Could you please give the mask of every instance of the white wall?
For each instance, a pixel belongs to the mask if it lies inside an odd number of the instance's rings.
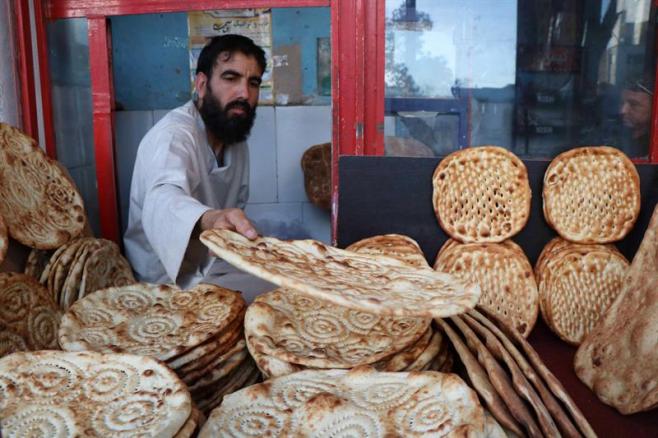
[[[285,238],[310,238],[330,243],[330,213],[314,206],[306,198],[300,161],[303,153],[309,146],[331,141],[331,106],[274,107],[262,106],[257,109],[256,121],[248,141],[250,152],[250,199],[245,211],[262,234]],[[126,223],[129,190],[136,150],[141,139],[150,127],[168,111],[125,111],[115,113],[115,126],[120,209],[124,228]]]
[[[21,127],[19,104],[18,79],[17,72],[17,56],[15,52],[15,30],[14,23],[15,19],[12,7],[13,2],[3,0],[0,4],[0,121],[14,126]]]

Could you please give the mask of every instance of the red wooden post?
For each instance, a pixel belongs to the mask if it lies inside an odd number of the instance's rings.
[[[38,141],[38,129],[36,105],[35,90],[35,84],[33,70],[33,57],[31,39],[29,5],[27,0],[17,0],[15,4],[17,19],[17,37],[20,84],[21,96],[22,130],[28,135],[34,138]]]
[[[47,38],[45,17],[41,1],[35,1],[34,4],[37,50],[39,62],[39,73],[40,77],[42,110],[43,118],[45,139],[42,139],[47,154],[52,158],[57,159],[56,139],[55,139],[52,107],[50,73],[47,45]]]

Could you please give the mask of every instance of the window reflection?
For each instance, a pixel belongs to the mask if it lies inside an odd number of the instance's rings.
[[[654,82],[654,28],[650,26],[651,0],[533,0],[518,2],[514,0],[388,0],[386,4],[386,67],[385,71],[386,121],[386,153],[393,155],[441,155],[468,145],[494,144],[506,147],[523,156],[550,157],[574,146],[590,144],[606,144],[618,147],[633,157],[647,156],[650,134],[651,106]]]

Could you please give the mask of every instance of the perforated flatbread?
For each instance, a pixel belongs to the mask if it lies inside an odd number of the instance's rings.
[[[0,212],[3,216],[11,236],[26,246],[41,249],[50,249],[57,248],[81,233],[86,221],[82,197],[63,171],[39,148],[35,141],[10,125],[0,123],[0,200]]]
[[[575,371],[579,378],[596,393],[603,402],[614,407],[625,415],[648,410],[658,407],[658,224],[658,208],[654,208],[653,214],[643,239],[624,280],[624,287],[617,298],[604,314],[599,323],[585,339],[578,350],[575,359]]]
[[[109,437],[117,436],[164,437],[173,435],[183,426],[191,412],[190,396],[183,383],[165,366],[150,358],[130,355],[107,355],[90,352],[39,351],[31,353],[15,353],[0,360],[0,426],[4,436],[45,436],[60,437],[87,436],[91,430],[97,436]]]
[[[7,346],[3,348],[6,353],[18,350],[29,350],[54,349],[58,348],[57,335],[61,317],[58,308],[45,289],[32,277],[24,274],[12,273],[0,273],[0,338],[3,338]]]
[[[591,331],[598,321],[621,291],[629,263],[620,253],[602,245],[566,245],[562,250],[551,256],[547,256],[539,290],[542,314],[551,330],[565,341],[573,345],[579,345],[585,336]]]
[[[328,436],[340,432],[354,436],[382,437],[387,436],[418,436],[440,430],[444,435],[459,434],[476,436],[484,432],[484,412],[474,392],[457,376],[432,372],[414,373],[380,373],[366,366],[350,370],[305,371],[270,380],[264,384],[254,385],[225,397],[221,406],[212,412],[200,434],[200,438],[219,436],[245,437],[250,436]]]
[[[247,310],[245,318],[245,335],[252,349],[288,362],[318,368],[350,368],[363,364],[370,364],[404,349],[417,341],[430,326],[431,318],[421,318],[380,316],[376,314],[338,306],[328,302],[306,296],[289,289],[278,289],[257,297],[255,301]]]
[[[450,236],[462,242],[501,242],[518,233],[524,226],[529,218],[531,194],[527,171],[523,162],[511,152],[496,146],[469,147],[452,153],[440,162],[433,174],[433,206],[440,225]]]
[[[620,240],[628,234],[638,217],[640,208],[640,181],[635,165],[618,149],[606,146],[574,148],[559,155],[551,162],[544,176],[543,195],[543,209],[546,220],[562,237],[573,242],[586,243],[606,243]]]
[[[437,270],[449,273],[467,281],[479,284],[482,292],[478,305],[495,314],[513,326],[525,337],[529,335],[536,321],[539,309],[539,298],[532,268],[527,258],[520,247],[511,241],[506,241],[505,244],[453,244],[441,253],[434,266]]]
[[[410,237],[398,234],[386,234],[365,238],[350,245],[345,249],[363,254],[382,255],[395,258],[418,267],[429,267],[429,266],[420,247],[417,242]]]
[[[51,255],[51,251],[32,249],[29,254],[27,259],[25,268],[24,273],[31,276],[37,280],[39,280],[43,271],[48,263]]]
[[[284,241],[269,237],[260,237],[252,241],[234,232],[226,230],[208,230],[201,233],[201,241],[219,256],[240,269],[286,288],[342,306],[383,315],[427,317],[457,314],[475,306],[480,294],[478,286],[460,281],[456,277],[427,269],[417,268],[389,257],[364,255],[331,247],[315,240]]]
[[[246,305],[239,293],[211,285],[202,285],[203,290],[183,291],[173,286],[163,285],[135,284],[129,286],[99,290],[74,303],[63,317],[59,333],[59,342],[62,348],[71,351],[125,352],[152,356],[165,361],[189,350],[219,333],[232,322]]]

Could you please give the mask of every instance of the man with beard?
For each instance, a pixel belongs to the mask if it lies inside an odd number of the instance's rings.
[[[626,153],[632,157],[639,157],[648,155],[650,135],[653,95],[652,77],[646,80],[638,79],[633,79],[628,81],[623,90],[621,96],[620,113],[625,130],[622,145]]]
[[[126,253],[140,281],[156,283],[176,283],[183,288],[188,288],[202,281],[215,283],[233,289],[242,290],[252,296],[274,286],[239,271],[223,261],[213,258],[198,238],[199,232],[213,228],[234,230],[253,240],[258,234],[242,210],[248,199],[249,158],[246,140],[254,121],[261,80],[266,64],[264,51],[249,38],[238,35],[224,35],[213,38],[203,49],[198,59],[193,100],[170,112],[147,133],[139,145],[131,184],[128,225],[124,238]]]

